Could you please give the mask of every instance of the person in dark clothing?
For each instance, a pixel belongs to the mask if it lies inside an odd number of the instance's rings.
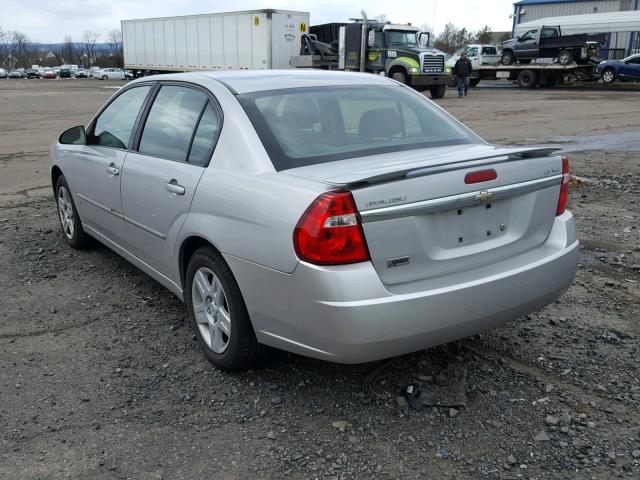
[[[472,64],[468,59],[465,52],[462,52],[460,58],[456,62],[453,69],[453,73],[457,80],[457,86],[459,97],[466,96],[469,88],[469,81],[468,77],[472,74]]]

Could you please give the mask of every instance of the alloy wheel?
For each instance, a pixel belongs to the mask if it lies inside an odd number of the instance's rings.
[[[59,216],[62,228],[64,233],[69,240],[73,239],[75,230],[74,223],[74,215],[73,206],[71,202],[70,194],[64,186],[61,186],[58,190],[58,194],[57,199]]]
[[[219,278],[208,267],[201,267],[196,272],[194,276],[191,289],[193,309],[197,325],[202,338],[208,347],[214,352],[218,354],[224,353],[229,346],[231,335],[231,316],[225,290]]]

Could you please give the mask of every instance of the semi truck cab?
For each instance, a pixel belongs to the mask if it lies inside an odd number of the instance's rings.
[[[451,77],[451,69],[445,62],[444,53],[429,46],[430,34],[410,25],[386,23],[367,20],[363,11],[363,19],[357,19],[350,23],[334,23],[311,26],[308,34],[302,35],[300,55],[291,57],[290,65],[299,68],[317,68],[367,72],[388,76],[419,91],[430,90],[431,98],[438,99],[445,95],[446,87]]]

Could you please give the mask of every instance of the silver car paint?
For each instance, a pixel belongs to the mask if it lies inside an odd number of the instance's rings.
[[[238,281],[260,342],[318,358],[344,362],[361,362],[400,354],[459,338],[513,319],[551,301],[568,288],[575,274],[578,253],[573,218],[569,212],[555,218],[552,208],[560,184],[530,193],[529,201],[521,200],[533,230],[523,223],[517,236],[510,232],[493,244],[476,243],[467,259],[477,257],[470,263],[451,257],[434,270],[434,254],[423,248],[422,268],[397,267],[400,274],[385,272],[382,261],[401,254],[402,250],[385,249],[394,242],[388,220],[365,223],[367,241],[373,249],[371,262],[333,267],[318,267],[298,261],[292,246],[292,231],[300,216],[318,194],[335,188],[335,180],[361,175],[356,169],[381,170],[407,165],[427,167],[472,160],[488,150],[508,158],[509,150],[484,144],[391,154],[381,167],[380,158],[355,159],[276,173],[260,140],[230,88],[238,92],[316,85],[379,84],[392,81],[372,75],[317,72],[228,72],[217,74],[194,73],[152,77],[152,81],[183,81],[202,86],[214,94],[224,113],[224,124],[212,159],[207,169],[178,163],[146,180],[142,174],[147,166],[139,154],[126,152],[120,175],[123,184],[122,227],[126,233],[123,240],[105,224],[91,223],[91,210],[83,200],[79,213],[88,231],[182,298],[184,287],[179,270],[181,247],[191,236],[206,239],[223,254]],[[366,203],[381,199],[407,197],[403,202],[420,201],[477,190],[460,182],[464,169],[352,190],[361,212],[376,209]],[[91,154],[92,147],[56,145],[52,149],[52,162],[65,174],[77,203],[78,193],[113,191],[104,161]],[[557,174],[560,157],[544,157],[530,161],[499,164],[499,186]],[[167,193],[164,183],[176,177],[193,196],[192,200]],[[413,231],[417,216],[403,224],[396,233],[412,240],[425,233]],[[428,233],[419,243],[436,239]],[[130,163],[132,178],[126,178],[129,157]],[[120,196],[111,199],[116,211]],[[526,204],[540,203],[540,210]],[[167,218],[157,219],[168,210]]]

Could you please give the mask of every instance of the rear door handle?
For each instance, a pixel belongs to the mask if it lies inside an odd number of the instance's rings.
[[[169,192],[176,195],[184,195],[185,193],[185,189],[183,186],[179,185],[175,179],[173,179],[169,182],[165,183],[165,189]]]
[[[116,176],[120,173],[118,168],[112,163],[112,164],[106,167],[107,172],[112,175]]]

